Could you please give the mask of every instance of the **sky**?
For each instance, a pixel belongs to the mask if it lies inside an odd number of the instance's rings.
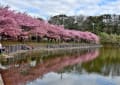
[[[4,6],[8,5],[13,10],[15,10],[19,12],[25,12],[30,15],[35,17],[39,17],[47,20],[48,19],[52,16],[54,16],[60,14],[65,14],[69,16],[80,15],[91,16],[105,14],[120,14],[120,0],[0,0],[0,5]]]
[[[46,74],[42,77],[42,80],[41,78],[37,78],[37,79],[31,82],[27,82],[29,83],[26,85],[119,85],[120,83],[120,77],[116,76],[117,77],[114,77],[110,76],[112,77],[107,77],[99,75],[94,73],[88,74],[82,74],[71,72],[71,73],[69,72],[60,74],[52,72],[50,72]],[[61,78],[62,75],[62,80]]]

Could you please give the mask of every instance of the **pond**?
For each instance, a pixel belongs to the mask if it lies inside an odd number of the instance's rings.
[[[120,48],[114,47],[104,47],[100,48],[94,48],[86,50],[87,49],[80,49],[72,50],[54,51],[36,52],[32,52],[20,54],[16,55],[16,58],[8,59],[3,59],[2,57],[0,63],[1,61],[0,70],[1,74],[4,81],[5,85],[119,85],[120,83]]]

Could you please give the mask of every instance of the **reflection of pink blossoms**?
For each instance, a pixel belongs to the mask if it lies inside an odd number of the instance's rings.
[[[64,29],[64,27],[62,26],[53,25],[48,23],[49,22],[42,21],[27,15],[28,14],[22,13],[17,13],[13,11],[9,10],[9,8],[7,7],[0,7],[0,34],[3,34],[14,38],[16,35],[16,39],[19,36],[21,36],[25,33],[22,33],[26,30],[25,29],[29,29],[28,33],[23,37],[29,37],[29,35],[36,35],[42,38],[46,37],[52,39],[57,39],[66,40],[64,41],[69,40],[76,40],[78,41],[82,39],[90,42],[99,43],[99,37],[96,35],[90,32],[84,32],[73,30]],[[25,27],[24,30],[22,27]],[[22,28],[22,30],[20,29]]]
[[[29,67],[29,62],[31,61],[25,61],[24,63],[20,64],[16,62],[16,64],[19,64],[19,68],[15,68],[14,65],[10,65],[10,68],[5,70],[2,70],[2,74],[4,81],[5,85],[19,85],[24,84],[28,81],[32,81],[40,77],[40,76],[44,76],[43,75],[52,71],[53,73],[53,71],[56,72],[68,66],[74,65],[76,64],[90,61],[96,58],[97,56],[98,58],[99,52],[100,51],[96,50],[95,51],[93,50],[91,51],[90,51],[87,53],[80,55],[68,56],[57,57],[46,60],[42,63],[37,64],[35,67],[30,68]],[[26,75],[22,75],[20,71],[28,68],[30,69],[28,69],[28,74]]]

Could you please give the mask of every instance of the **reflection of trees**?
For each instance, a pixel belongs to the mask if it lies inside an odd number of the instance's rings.
[[[61,56],[70,55],[68,56],[76,55],[80,55],[85,53],[91,49],[82,49],[84,50],[78,49],[72,49],[70,50],[59,50],[61,51],[57,50],[53,50],[55,51],[49,50],[51,51],[47,50],[49,51],[36,51],[34,52],[32,51],[24,53],[16,54],[15,57],[7,58],[8,59],[4,58],[1,58],[0,61],[2,64],[3,65],[9,65],[17,63],[19,64],[24,61],[24,62],[28,62],[32,60],[36,60],[37,62],[41,62],[41,59],[43,61],[44,60],[53,58]]]
[[[120,66],[119,68],[120,62],[120,56],[119,58],[120,54],[120,49],[112,48],[103,48],[102,47],[101,52],[98,58],[93,61],[91,61],[87,62],[74,65],[65,67],[64,69],[59,72],[76,72],[80,73],[89,72],[87,73],[95,72],[103,75],[112,76],[116,76],[120,75]]]
[[[119,69],[120,61],[120,56],[119,58],[120,54],[120,49],[112,48],[102,48],[101,51],[101,53],[98,58],[91,62],[83,63],[81,67],[82,68],[83,68],[88,72],[96,72],[104,75],[108,75],[115,76],[120,75],[120,67]]]
[[[104,75],[115,76],[119,76],[120,74],[120,66],[119,68],[120,64],[110,64],[108,65],[107,65],[102,68],[102,72]]]
[[[105,75],[110,75],[114,76],[117,75],[115,76],[120,75],[120,67],[119,69],[120,61],[119,63],[120,59],[119,57],[115,58],[113,57],[109,58],[111,57],[105,57],[107,58],[103,59],[100,57],[97,58],[97,59],[91,62],[83,63],[81,67],[82,68],[83,68],[88,72],[95,72]]]
[[[67,55],[60,57],[56,57],[49,59],[48,59],[43,62],[38,64],[34,67],[30,67],[29,63],[23,62],[18,66],[20,67],[14,67],[14,66],[6,70],[4,70],[2,71],[2,75],[6,85],[15,85],[27,82],[27,81],[31,81],[34,80],[39,77],[42,76],[47,73],[53,71],[57,72],[58,71],[62,69],[67,66],[73,65],[81,62],[87,62],[91,60],[92,60],[97,57],[99,53],[98,54],[98,50],[94,51],[95,50],[91,50],[86,53],[81,55],[79,54],[77,54],[73,56],[74,55],[70,56],[67,56]]]

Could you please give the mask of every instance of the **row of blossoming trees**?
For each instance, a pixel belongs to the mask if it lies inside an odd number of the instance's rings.
[[[0,34],[3,40],[4,39],[21,40],[27,40],[31,37],[37,37],[38,40],[42,39],[46,39],[45,38],[49,40],[64,41],[79,41],[83,40],[89,42],[95,43],[99,43],[99,37],[96,35],[90,32],[85,32],[73,30],[64,29],[64,27],[62,26],[53,25],[48,23],[44,21],[42,21],[27,15],[28,14],[22,13],[16,13],[16,12],[9,9],[9,7],[0,7]]]

